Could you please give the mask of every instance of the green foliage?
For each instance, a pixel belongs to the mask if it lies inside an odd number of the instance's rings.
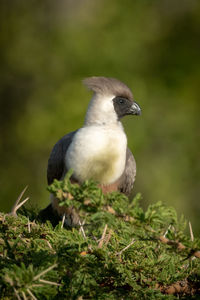
[[[36,215],[35,210],[32,215],[30,209],[27,213],[29,217],[25,216],[26,210],[16,218],[10,215],[0,214],[0,267],[1,271],[0,278],[0,298],[5,299],[12,299],[17,296],[41,299],[149,299],[171,299],[192,297],[200,292],[198,288],[200,281],[200,261],[195,254],[200,247],[200,240],[195,238],[193,242],[184,232],[186,223],[183,219],[178,221],[175,210],[164,205],[160,202],[149,206],[145,212],[140,205],[141,196],[137,195],[131,202],[125,196],[118,193],[104,195],[94,182],[87,181],[80,186],[69,183],[70,174],[61,182],[56,181],[47,189],[60,199],[60,205],[71,206],[72,204],[80,211],[81,226],[69,229],[63,228],[61,221],[55,228],[48,222],[43,224],[34,219]],[[188,287],[189,291],[181,291],[170,295],[166,289],[181,281]],[[185,246],[180,250],[180,245]],[[165,238],[164,243],[161,237]]]
[[[159,199],[177,209],[178,214],[183,214],[192,222],[194,231],[200,234],[200,217],[199,187],[200,177],[199,150],[200,146],[199,131],[199,114],[200,110],[199,91],[200,65],[200,45],[199,41],[200,31],[200,1],[196,0],[188,1],[132,0],[88,1],[16,0],[11,1],[2,0],[0,4],[0,27],[2,28],[0,36],[0,60],[1,64],[0,91],[0,165],[1,169],[0,192],[0,210],[9,211],[14,200],[26,184],[30,186],[29,190],[33,200],[43,207],[48,201],[45,190],[47,161],[53,145],[65,134],[82,126],[85,114],[91,95],[82,87],[81,80],[85,77],[99,75],[115,77],[127,83],[142,108],[142,118],[127,117],[123,119],[129,145],[135,156],[137,165],[136,191],[141,191],[147,204],[155,202]]]
[[[64,205],[68,207],[73,206],[80,211],[81,210],[83,209],[89,212],[96,211],[96,209],[102,205],[104,200],[103,194],[101,190],[97,186],[95,182],[91,180],[86,181],[81,185],[76,184],[72,184],[69,180],[71,176],[73,171],[72,170],[68,172],[68,173],[63,181],[54,180],[54,184],[48,187],[48,191],[54,194],[60,201],[60,205],[62,206]],[[90,205],[85,204],[85,203],[89,198]],[[68,197],[69,193],[72,197]]]

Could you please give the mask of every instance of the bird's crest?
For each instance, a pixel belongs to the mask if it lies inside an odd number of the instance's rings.
[[[88,87],[88,89],[93,91],[93,92],[97,94],[108,95],[120,96],[126,98],[130,100],[133,100],[133,96],[131,91],[125,84],[118,80],[114,78],[103,77],[99,77],[93,76],[94,77],[90,77],[83,80],[83,84]]]

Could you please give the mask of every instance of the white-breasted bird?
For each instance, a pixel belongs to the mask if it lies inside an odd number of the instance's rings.
[[[73,174],[71,178],[73,182],[81,183],[88,179],[92,179],[98,182],[104,193],[112,191],[119,191],[129,196],[132,190],[135,179],[136,171],[136,164],[133,155],[127,145],[127,138],[121,122],[121,118],[127,115],[141,115],[141,110],[138,104],[133,99],[132,91],[123,83],[117,79],[104,77],[91,77],[86,79],[82,82],[93,92],[93,96],[89,104],[83,127],[66,135],[57,142],[53,148],[48,161],[48,165],[47,174],[48,184],[52,183],[54,179],[62,180],[69,169],[73,169]],[[58,205],[58,200],[52,197],[52,207],[60,216],[64,213],[63,208]],[[72,224],[77,222],[72,221]],[[70,214],[69,210],[67,213]]]

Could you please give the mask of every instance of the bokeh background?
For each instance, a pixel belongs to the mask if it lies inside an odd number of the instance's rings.
[[[0,59],[1,63],[0,82],[0,210],[9,211],[20,192],[27,185],[31,203],[44,207],[50,201],[46,186],[46,169],[48,157],[55,142],[66,133],[82,126],[88,103],[91,95],[81,84],[82,78],[95,75],[115,77],[125,82],[133,91],[135,98],[142,108],[142,117],[125,117],[123,123],[128,136],[129,144],[136,158],[138,170],[134,193],[141,192],[143,196],[142,204],[144,207],[159,200],[177,209],[179,217],[183,214],[192,223],[195,234],[200,234],[200,162],[200,44],[200,1],[196,0],[109,0],[62,0],[58,1],[50,0],[15,0],[11,1],[1,0],[0,5]]]

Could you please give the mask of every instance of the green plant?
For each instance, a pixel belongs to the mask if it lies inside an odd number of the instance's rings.
[[[200,271],[199,251],[200,245],[200,240],[191,238],[184,233],[186,223],[183,218],[178,220],[175,210],[164,205],[160,202],[150,205],[145,212],[140,205],[141,195],[137,195],[132,201],[119,193],[104,194],[93,181],[88,181],[79,186],[71,183],[68,175],[64,181],[56,181],[47,189],[60,199],[60,205],[73,206],[79,211],[81,224],[75,228],[65,229],[61,221],[54,229],[50,222],[42,223],[37,220],[33,220],[39,213],[33,210],[23,209],[17,218],[11,215],[0,214],[0,266],[1,270],[0,279],[0,295],[2,299],[113,299],[173,299],[180,298],[191,299],[199,295]]]

